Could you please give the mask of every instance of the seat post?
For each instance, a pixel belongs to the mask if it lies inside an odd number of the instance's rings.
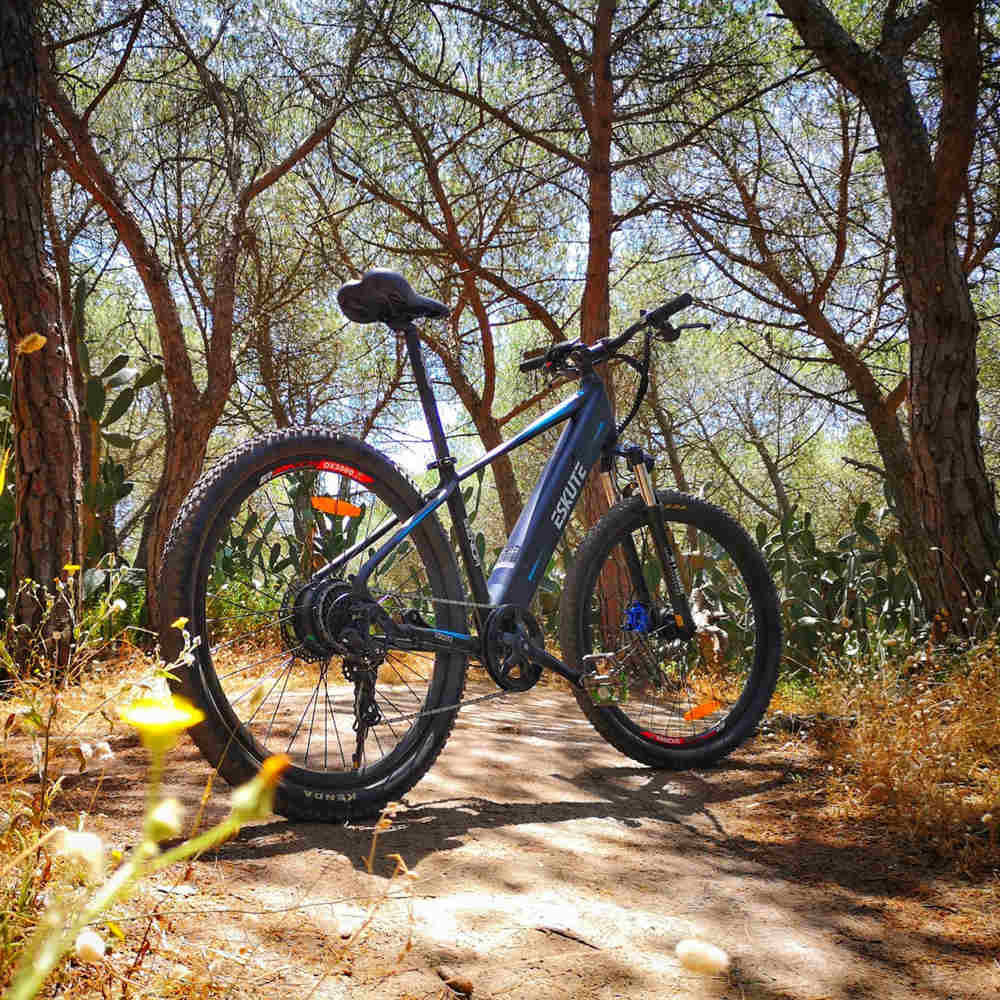
[[[436,464],[443,479],[447,477],[448,466],[452,460],[442,425],[435,396],[429,381],[422,354],[418,331],[411,322],[403,330],[407,350],[414,375],[422,407],[430,434],[436,460]]]

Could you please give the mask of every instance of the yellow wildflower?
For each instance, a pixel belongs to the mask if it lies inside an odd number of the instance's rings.
[[[263,761],[258,773],[258,778],[268,787],[276,787],[282,773],[291,765],[291,758],[286,754],[278,754],[269,757]]]
[[[274,794],[281,775],[292,761],[285,753],[269,757],[263,762],[257,775],[250,781],[238,787],[233,791],[231,799],[231,811],[234,818],[243,823],[268,817],[273,812]]]
[[[63,569],[69,576],[73,575],[81,569],[81,565],[79,564],[68,563],[64,565]]]
[[[117,712],[122,720],[137,729],[145,746],[153,752],[169,749],[175,744],[180,733],[204,720],[205,716],[203,712],[185,699],[172,694],[168,699],[140,698]]]
[[[36,332],[32,332],[27,335],[18,342],[15,347],[16,352],[20,354],[26,354],[33,353],[41,349],[47,342],[47,337]]]

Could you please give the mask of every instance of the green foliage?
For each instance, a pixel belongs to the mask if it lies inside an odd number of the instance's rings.
[[[86,485],[84,489],[85,502],[99,512],[113,511],[117,503],[129,496],[135,484],[125,479],[125,467],[107,456],[101,463],[98,477],[95,483]]]
[[[127,435],[107,430],[129,413],[136,402],[140,390],[155,385],[163,375],[163,367],[159,364],[154,364],[141,373],[135,368],[126,367],[131,359],[128,354],[119,354],[108,363],[99,375],[92,375],[84,368],[86,383],[82,405],[87,417],[101,427],[101,436],[106,443],[116,448],[129,448],[136,442]],[[81,352],[81,367],[90,362],[86,352]]]
[[[786,658],[795,668],[811,670],[822,654],[843,651],[850,636],[865,645],[870,628],[888,634],[904,628],[910,633],[922,623],[919,594],[899,554],[892,532],[883,530],[889,512],[883,509],[873,521],[872,505],[864,501],[854,512],[851,529],[831,548],[823,548],[812,529],[812,515],[807,512],[800,517],[795,509],[771,533],[763,523],[756,528],[757,539],[780,591],[786,639]],[[875,530],[882,526],[884,538]]]

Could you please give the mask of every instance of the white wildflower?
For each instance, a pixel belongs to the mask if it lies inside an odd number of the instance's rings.
[[[157,842],[166,839],[179,836],[182,832],[183,818],[183,809],[180,802],[175,798],[169,798],[161,801],[150,814],[148,822],[150,837]]]
[[[267,790],[255,779],[233,789],[231,797],[231,811],[234,818],[243,823],[265,818],[271,815],[273,802],[273,790]]]
[[[111,613],[120,613],[125,611],[127,607],[126,602],[122,599],[118,598],[111,603],[110,608]]]
[[[51,839],[56,854],[83,863],[94,880],[100,879],[104,869],[104,843],[97,834],[84,831],[71,831],[64,828],[56,828],[55,834]]]
[[[103,959],[106,948],[105,943],[98,933],[91,929],[86,929],[77,936],[74,947],[74,952],[76,959],[89,964],[97,964]]]

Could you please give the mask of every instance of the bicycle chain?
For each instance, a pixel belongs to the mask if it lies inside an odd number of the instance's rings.
[[[408,721],[453,711],[468,706],[494,700],[501,700],[528,693],[528,691],[515,691],[499,690],[485,695],[464,699],[451,705],[411,713],[379,721],[378,725],[386,725]],[[433,604],[441,604],[493,610],[495,605],[437,597],[428,598],[424,595],[398,592],[386,592],[381,597],[414,600],[426,600]]]
[[[412,713],[388,719],[380,719],[379,725],[403,722],[452,711],[467,706],[493,700],[500,700],[529,693],[527,691],[515,692],[513,691],[500,690],[469,699],[464,699],[451,705]]]

